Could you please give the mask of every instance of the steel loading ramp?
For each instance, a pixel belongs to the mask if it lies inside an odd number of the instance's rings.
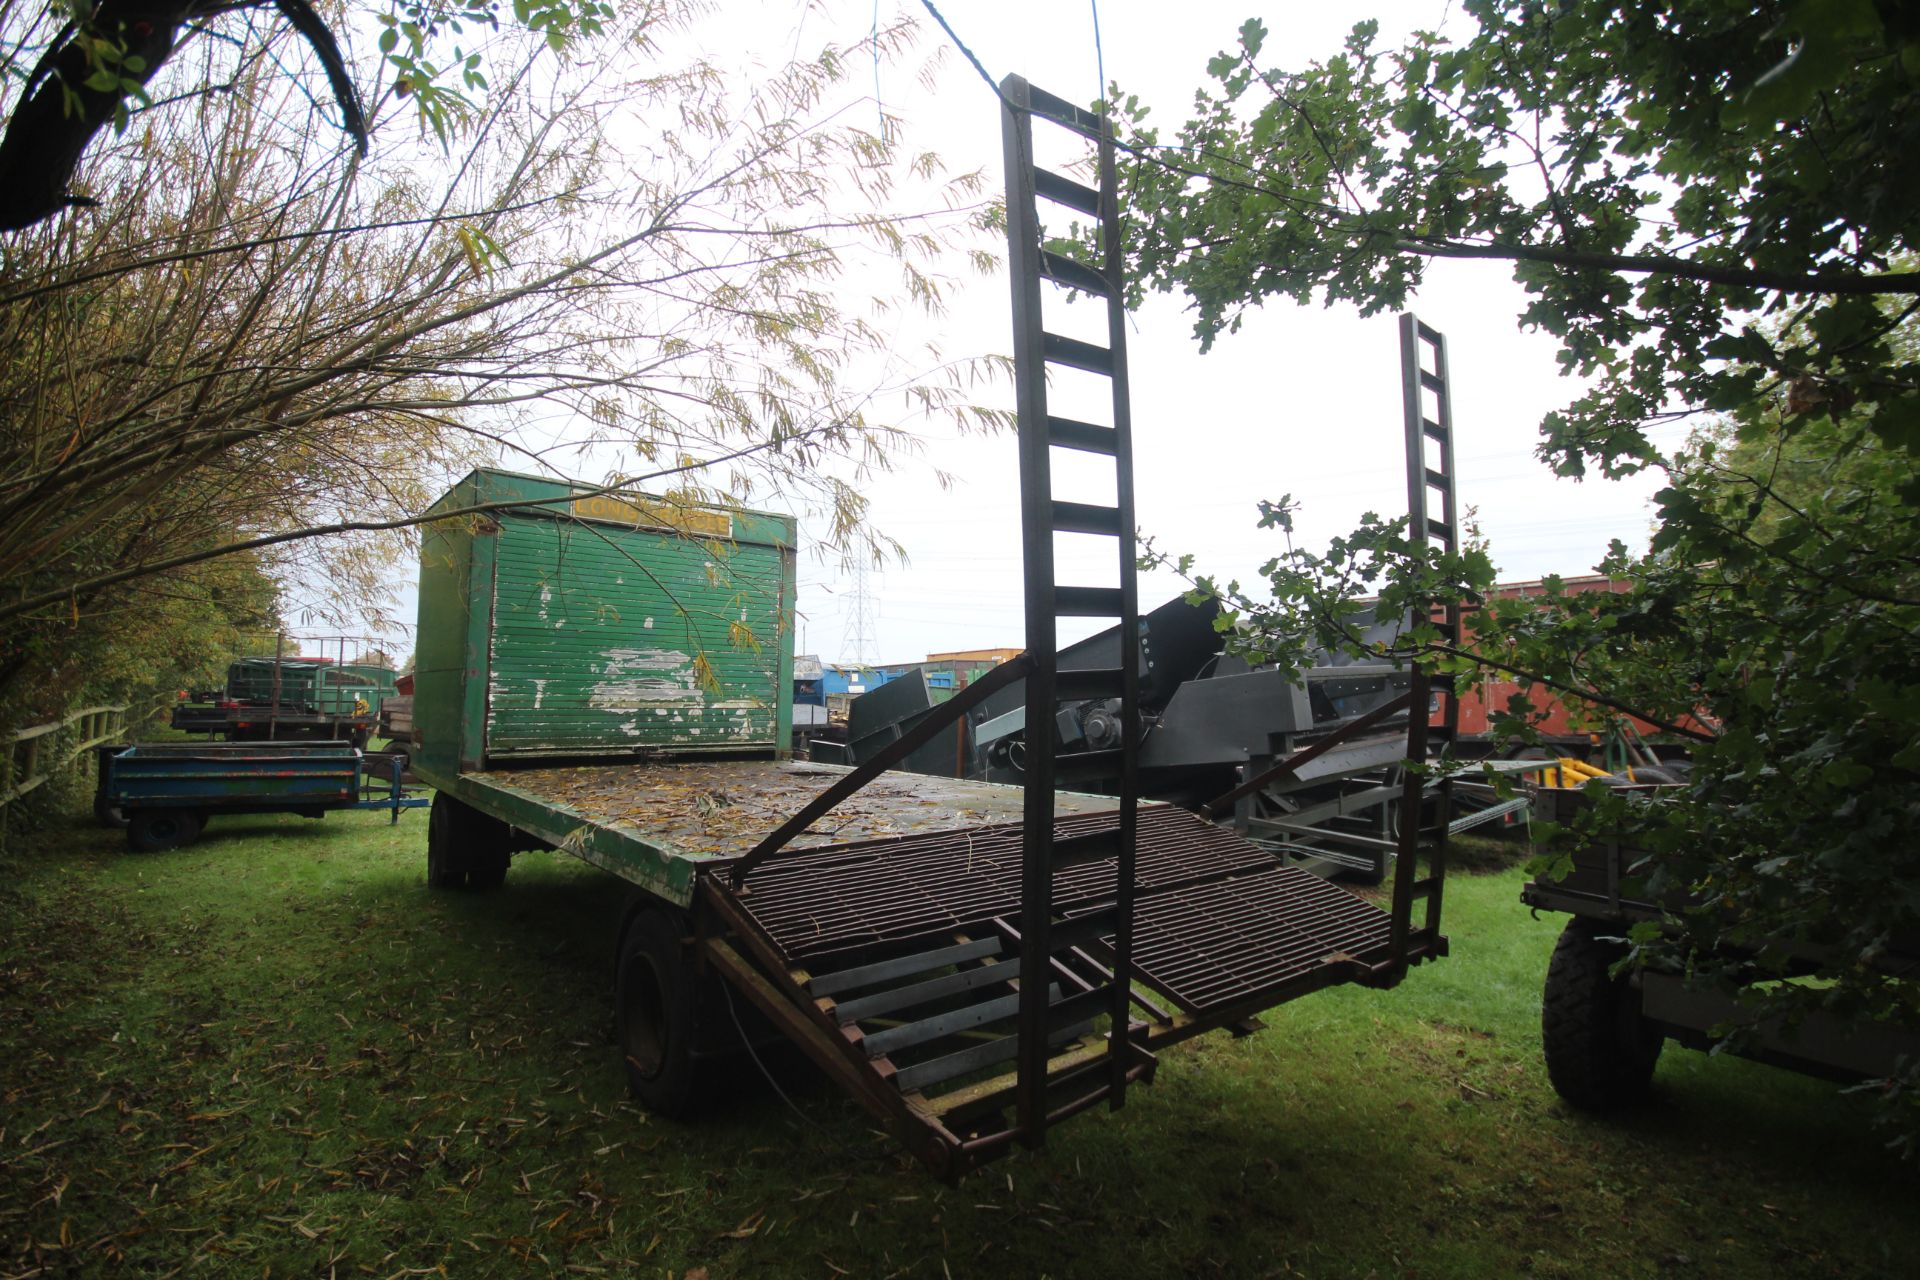
[[[719,874],[702,876],[703,896],[728,933],[701,940],[708,959],[838,1082],[885,1121],[937,1173],[954,1178],[1007,1149],[1018,1134],[1008,1115],[1014,1099],[1021,942],[1018,923],[1022,830],[1019,823],[904,836],[791,854],[753,868],[737,892]],[[1345,889],[1283,863],[1229,831],[1171,806],[1143,806],[1139,812],[1135,894],[1130,1079],[1150,1080],[1158,1048],[1214,1028],[1237,1026],[1260,1011],[1323,987],[1351,981],[1390,986],[1403,970],[1391,963],[1388,913]],[[1102,1101],[1108,1048],[1114,858],[1092,859],[1059,874],[1049,938],[1048,1123]],[[1056,838],[1062,845],[1097,837],[1115,815],[1087,814],[1057,818]]]

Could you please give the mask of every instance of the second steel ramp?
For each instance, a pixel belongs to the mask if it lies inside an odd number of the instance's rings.
[[[938,998],[1015,989],[1020,883],[1020,826],[1008,825],[920,834],[797,853],[754,869],[734,905],[782,968],[809,981],[808,999],[834,998],[851,1022]],[[1390,916],[1381,908],[1338,885],[1285,864],[1231,832],[1176,807],[1146,806],[1140,811],[1135,924],[1135,985],[1172,1008],[1137,1000],[1145,1045],[1182,1038],[1334,982],[1374,979],[1390,945]],[[1055,932],[1072,945],[1052,948],[1071,995],[1108,981],[1116,862],[1110,858],[1078,862],[1058,872]],[[1058,841],[1069,843],[1112,824],[1112,815],[1086,814],[1057,817]]]

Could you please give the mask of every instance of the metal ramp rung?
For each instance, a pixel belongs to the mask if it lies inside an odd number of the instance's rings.
[[[1009,1025],[1019,1013],[1018,965],[996,959],[1005,950],[1001,937],[992,937],[821,976],[808,984],[812,995],[826,990],[880,988],[843,1002],[821,1001],[851,1042],[901,1094],[918,1094],[1017,1059],[1020,1033]],[[1063,970],[1078,989],[1069,993],[1061,981],[1049,984],[1046,1037],[1049,1057],[1065,1052],[1068,1065],[1082,1061],[1092,1046],[1079,1043],[1094,1032],[1099,1013],[1111,999],[1110,989]],[[936,1114],[945,1114],[937,1095],[930,1102]],[[906,979],[899,985],[879,985]]]
[[[1069,288],[1100,297],[1109,297],[1112,293],[1112,287],[1102,276],[1083,265],[1051,251],[1042,251],[1039,255],[1039,270],[1044,277]]]
[[[1052,171],[1036,167],[1033,172],[1035,191],[1037,195],[1072,208],[1091,216],[1098,216],[1100,211],[1098,191]]]
[[[995,998],[864,1035],[859,1043],[870,1058],[888,1056],[897,1051],[932,1042],[1011,1018],[1018,1012],[1019,996],[1015,994]],[[1060,991],[1056,984],[1049,992],[1050,1005],[1060,999]]]
[[[805,991],[842,1029],[847,1039],[903,1093],[914,1093],[1011,1061],[1019,1055],[1018,1033],[1007,1026],[1019,1013],[1019,965],[1006,960],[1008,934],[967,940],[886,960],[806,977]],[[1093,1031],[1098,1014],[1110,1000],[1109,987],[1062,967],[1060,977],[1071,980],[1073,991],[1058,980],[1048,987],[1047,1039],[1050,1050],[1072,1045]],[[1111,931],[1111,912],[1098,914],[1098,927]],[[836,1000],[835,995],[847,992],[864,993]],[[908,1062],[901,1055],[920,1055]]]
[[[902,1093],[918,1093],[936,1084],[990,1068],[1014,1059],[1018,1053],[1018,1042],[1016,1036],[1009,1035],[964,1048],[940,1057],[899,1069],[893,1079]],[[1048,1037],[1049,1048],[1053,1049],[1072,1044],[1091,1032],[1094,1025],[1089,1021],[1051,1031]],[[945,1095],[929,1102],[935,1115],[946,1114],[961,1105],[959,1101],[946,1105]],[[1104,1046],[1084,1046],[1079,1051],[1096,1059],[1104,1056]],[[1011,1074],[998,1079],[1010,1081],[1014,1078]]]
[[[1101,142],[1105,132],[1105,122],[1102,117],[1077,106],[1046,91],[1032,86],[1021,80],[1020,85],[1027,100],[1027,110],[1096,142]]]
[[[1047,418],[1047,438],[1050,445],[1086,452],[1113,455],[1116,448],[1115,432],[1112,428],[1056,416]]]
[[[1057,532],[1096,534],[1118,537],[1123,531],[1121,525],[1121,512],[1115,507],[1061,501],[1052,503],[1052,527]]]
[[[843,1025],[917,1006],[983,986],[1008,982],[1016,975],[1013,967],[1000,963],[986,963],[977,967],[927,979],[835,1004],[832,1012]]]
[[[1060,701],[1076,701],[1122,697],[1124,672],[1116,668],[1090,668],[1075,670],[1062,670],[1055,674],[1055,694]]]
[[[1017,1074],[1008,1072],[974,1082],[927,1101],[930,1111],[950,1122],[1003,1110],[1013,1100]],[[1061,1086],[1071,1087],[1074,1080],[1082,1074],[1099,1068],[1106,1053],[1105,1044],[1071,1046],[1071,1037],[1056,1032],[1050,1047],[1058,1050],[1049,1060],[1050,1091]]]
[[[1053,612],[1056,617],[1121,617],[1124,610],[1124,598],[1121,589],[1078,586],[1059,586],[1053,590]]]
[[[947,946],[928,953],[906,956],[811,977],[808,982],[809,991],[816,996],[829,996],[839,992],[880,983],[899,976],[929,972],[939,968],[997,954],[1002,944],[998,938],[991,937]]]
[[[1049,942],[1052,949],[1056,952],[1098,944],[1114,933],[1116,926],[1116,913],[1110,906],[1070,917],[1064,921],[1053,923],[1049,929]],[[1019,936],[1014,925],[1007,921],[995,921],[997,927],[1017,940]]]
[[[1115,369],[1114,351],[1110,348],[1047,332],[1042,334],[1044,357],[1046,361],[1098,374],[1111,375]]]

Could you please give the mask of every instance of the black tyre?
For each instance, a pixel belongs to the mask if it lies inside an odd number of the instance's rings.
[[[1608,970],[1626,954],[1625,944],[1601,937],[1604,925],[1577,917],[1568,922],[1557,943],[1547,972],[1542,1009],[1543,1047],[1549,1078],[1557,1092],[1569,1103],[1586,1110],[1603,1111],[1631,1104],[1647,1095],[1665,1037],[1642,1016],[1640,994],[1625,974],[1614,978]]]
[[[467,868],[467,888],[478,891],[493,891],[503,888],[510,862],[510,855],[504,846],[504,830],[501,839],[491,846],[485,843],[476,846],[472,849]]]
[[[444,793],[436,793],[430,810],[428,840],[428,879],[430,887],[481,890],[496,890],[503,886],[510,861],[511,827]]]
[[[649,906],[633,915],[623,935],[614,981],[618,1038],[631,1095],[652,1112],[673,1118],[689,1114],[696,1104],[695,1012],[696,1004],[693,977],[684,941],[692,929],[682,913]]]
[[[470,889],[478,891],[496,891],[504,885],[511,859],[513,828],[508,824],[469,806],[461,805],[464,815],[464,838],[467,850],[467,884]]]
[[[191,844],[200,834],[202,824],[198,813],[181,809],[138,810],[129,816],[127,831],[128,844],[137,852],[158,852]]]
[[[436,793],[431,806],[428,824],[427,878],[429,886],[438,889],[464,889],[468,882],[468,863],[457,828],[460,824],[455,809],[466,807],[448,796]]]

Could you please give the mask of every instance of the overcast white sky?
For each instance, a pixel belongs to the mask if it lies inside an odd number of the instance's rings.
[[[1154,297],[1130,331],[1138,522],[1166,551],[1194,553],[1202,570],[1245,580],[1279,547],[1277,534],[1255,530],[1257,500],[1291,493],[1304,502],[1300,538],[1310,547],[1348,530],[1367,509],[1394,516],[1405,510],[1397,331],[1391,315],[1362,320],[1353,309],[1274,305],[1201,356],[1179,298]],[[1516,326],[1524,297],[1501,264],[1437,263],[1413,308],[1450,340],[1461,502],[1475,509],[1505,578],[1589,571],[1613,536],[1641,546],[1649,529],[1652,483],[1556,480],[1532,455],[1541,416],[1573,397],[1575,385],[1559,377],[1551,341]],[[935,651],[1022,643],[1016,462],[1011,438],[935,442],[932,454],[959,481],[944,493],[922,478],[899,475],[872,489],[877,523],[905,543],[911,563],[867,575],[874,644],[856,655],[852,581],[813,562],[802,562],[802,649],[832,660],[912,661]],[[1462,33],[1463,18],[1442,0],[1360,4],[1149,3],[1106,0],[1097,7],[1106,75],[1151,104],[1166,130],[1178,123],[1213,54],[1231,46],[1239,23],[1259,9],[1270,30],[1265,56],[1282,66],[1335,53],[1354,21],[1377,16],[1387,37],[1422,26]],[[1092,5],[1083,0],[953,0],[941,10],[995,78],[1013,72],[1069,100],[1091,99],[1100,85]],[[955,55],[932,95],[882,69],[881,97],[954,166],[978,165],[1002,182],[998,104],[970,66]],[[1009,293],[1004,278],[971,286],[952,310],[950,348],[1009,350]],[[1143,608],[1178,593],[1178,581],[1160,575],[1142,580]]]
[[[1138,523],[1166,551],[1193,553],[1202,572],[1245,580],[1279,547],[1278,534],[1256,530],[1256,501],[1291,493],[1304,503],[1298,538],[1309,547],[1350,529],[1365,510],[1398,515],[1405,505],[1395,318],[1277,302],[1201,356],[1180,299],[1156,295],[1136,316],[1130,334]],[[1434,263],[1413,309],[1450,340],[1461,505],[1475,509],[1505,579],[1589,572],[1611,538],[1644,545],[1654,482],[1559,481],[1532,457],[1540,417],[1577,393],[1558,373],[1551,341],[1517,329],[1524,297],[1502,264]],[[942,491],[926,467],[910,466],[869,486],[875,524],[905,545],[910,561],[866,575],[870,644],[859,646],[853,578],[808,556],[801,559],[799,649],[833,661],[915,661],[934,651],[1021,645],[1023,639],[1015,446],[1011,435],[989,439],[928,436],[928,460],[956,478]],[[1014,72],[1069,100],[1091,100],[1105,75],[1146,101],[1169,132],[1181,119],[1213,53],[1231,47],[1240,22],[1259,8],[1270,30],[1264,57],[1289,67],[1332,54],[1358,19],[1377,16],[1387,40],[1420,26],[1463,34],[1465,19],[1444,0],[1261,6],[1250,0],[1193,0],[1177,7],[1150,0],[1102,0],[1098,54],[1089,0],[947,0],[941,10],[995,78]],[[855,79],[905,120],[911,148],[937,151],[953,170],[979,168],[1002,188],[998,101],[965,60],[953,51],[931,91],[916,80],[917,59]],[[875,19],[871,5],[831,3],[808,11],[802,0],[728,0],[716,29],[716,56],[778,62],[797,49],[858,39]],[[940,333],[949,354],[1009,351],[1011,321],[1006,279],[972,278],[954,298]],[[1143,608],[1179,592],[1174,578],[1142,577]],[[923,54],[945,42],[924,14]],[[412,590],[403,590],[399,613],[412,616]],[[1011,386],[984,397],[1011,404]]]

